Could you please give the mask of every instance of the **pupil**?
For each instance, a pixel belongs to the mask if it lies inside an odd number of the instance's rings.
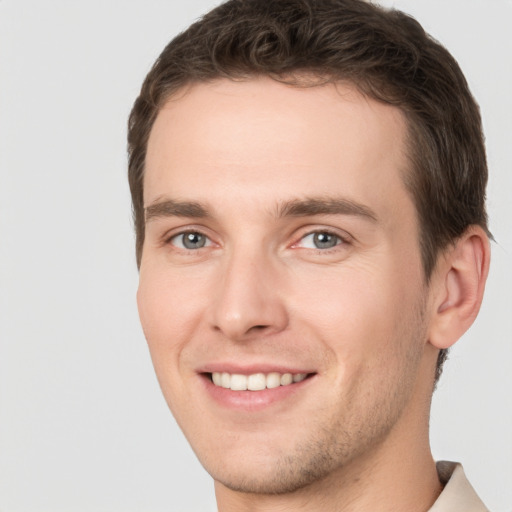
[[[205,237],[198,233],[188,233],[184,235],[183,242],[184,246],[189,249],[195,249],[203,247],[205,244]]]
[[[328,233],[316,233],[314,236],[314,243],[317,248],[330,248],[336,246],[337,242],[337,237]]]

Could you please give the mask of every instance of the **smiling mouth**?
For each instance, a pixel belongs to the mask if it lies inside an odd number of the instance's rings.
[[[292,385],[301,382],[313,374],[306,373],[280,373],[276,372],[266,373],[256,373],[248,375],[238,374],[232,374],[225,372],[214,372],[208,375],[215,386],[236,391],[259,391]]]

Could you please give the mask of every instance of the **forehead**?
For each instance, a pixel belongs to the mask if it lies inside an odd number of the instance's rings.
[[[402,177],[408,166],[405,149],[406,125],[400,110],[365,97],[350,84],[340,83],[303,88],[282,84],[266,77],[237,82],[226,79],[193,85],[170,98],[159,112],[150,136],[146,161],[145,204],[150,204],[165,195],[214,203],[219,192],[219,200],[225,201],[225,189],[233,188],[243,204],[247,205],[263,201],[279,201],[302,196],[323,196],[334,193],[382,208],[395,208],[397,200],[409,201]]]

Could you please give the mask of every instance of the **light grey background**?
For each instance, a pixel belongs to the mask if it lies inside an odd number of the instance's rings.
[[[176,1],[152,0],[138,1],[0,0],[0,512],[56,512],[215,511],[212,486],[168,412],[157,385],[137,317],[135,302],[137,275],[134,259],[125,151],[126,117],[147,70],[168,40],[216,2],[210,0]],[[493,245],[493,260],[486,298],[478,321],[454,349],[433,402],[432,440],[435,457],[462,461],[473,484],[494,512],[512,511],[512,165],[512,46],[511,42],[512,4],[511,0],[402,0],[382,2],[397,5],[417,17],[458,59],[483,110],[491,174],[488,201],[492,231],[499,243]]]

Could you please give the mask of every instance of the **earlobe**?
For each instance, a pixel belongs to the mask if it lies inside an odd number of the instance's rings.
[[[454,246],[449,249],[440,257],[436,271],[435,282],[430,284],[435,287],[435,295],[429,332],[429,342],[437,348],[442,349],[448,348],[454,344],[472,324],[476,317],[481,305],[490,262],[490,249],[489,240],[483,229],[478,226],[471,226],[458,240]]]

